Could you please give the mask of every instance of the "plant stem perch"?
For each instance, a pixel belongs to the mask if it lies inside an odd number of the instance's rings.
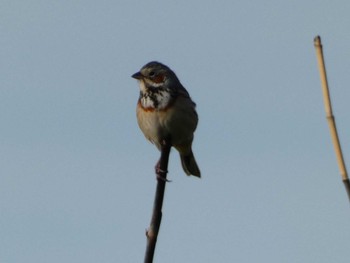
[[[153,212],[151,220],[150,225],[146,232],[147,240],[147,244],[144,263],[152,263],[153,261],[154,253],[156,245],[157,239],[162,217],[162,208],[164,196],[166,181],[167,183],[167,173],[168,163],[171,146],[170,141],[164,141],[161,151],[161,156],[159,161],[156,167],[157,179],[157,184],[154,202],[153,208]]]
[[[324,60],[322,47],[321,40],[320,36],[316,36],[314,39],[314,44],[316,51],[321,80],[322,89],[324,101],[326,116],[330,130],[331,136],[335,151],[340,172],[344,184],[348,195],[349,200],[350,202],[350,183],[347,172],[343,156],[339,139],[336,127],[335,119],[333,115],[327,78],[325,64]]]

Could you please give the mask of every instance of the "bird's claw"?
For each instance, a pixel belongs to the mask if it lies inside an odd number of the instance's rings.
[[[157,173],[156,177],[158,181],[161,180],[159,181],[167,182],[171,182],[173,181],[169,180],[162,176],[158,174]]]
[[[172,181],[165,178],[167,177],[165,177],[168,172],[167,170],[162,170],[160,167],[159,161],[155,167],[155,171],[157,180],[160,180],[164,182],[170,182]]]

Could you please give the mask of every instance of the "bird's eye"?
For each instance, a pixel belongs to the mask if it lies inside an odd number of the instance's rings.
[[[155,72],[153,71],[152,70],[149,74],[150,77],[154,77],[155,76]]]

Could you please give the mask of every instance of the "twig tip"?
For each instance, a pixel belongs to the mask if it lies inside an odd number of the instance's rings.
[[[314,39],[314,45],[317,46],[321,46],[321,38],[318,34]]]

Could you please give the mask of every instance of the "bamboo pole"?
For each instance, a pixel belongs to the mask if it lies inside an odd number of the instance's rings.
[[[171,146],[170,141],[164,141],[164,145],[162,145],[160,161],[156,164],[157,184],[154,202],[152,216],[151,220],[150,225],[146,232],[147,239],[147,243],[144,261],[146,263],[152,263],[153,261],[154,255],[157,239],[162,217],[162,208],[165,190],[166,181],[168,183],[167,176],[167,170],[169,157]]]
[[[318,66],[320,74],[322,90],[325,108],[326,116],[330,131],[331,137],[334,147],[336,155],[337,161],[341,176],[347,192],[349,200],[350,202],[350,183],[347,172],[343,156],[339,139],[336,127],[335,119],[333,115],[330,96],[326,72],[325,64],[324,60],[322,47],[321,40],[320,36],[316,36],[314,39],[314,45],[316,50],[316,54],[318,62]]]

